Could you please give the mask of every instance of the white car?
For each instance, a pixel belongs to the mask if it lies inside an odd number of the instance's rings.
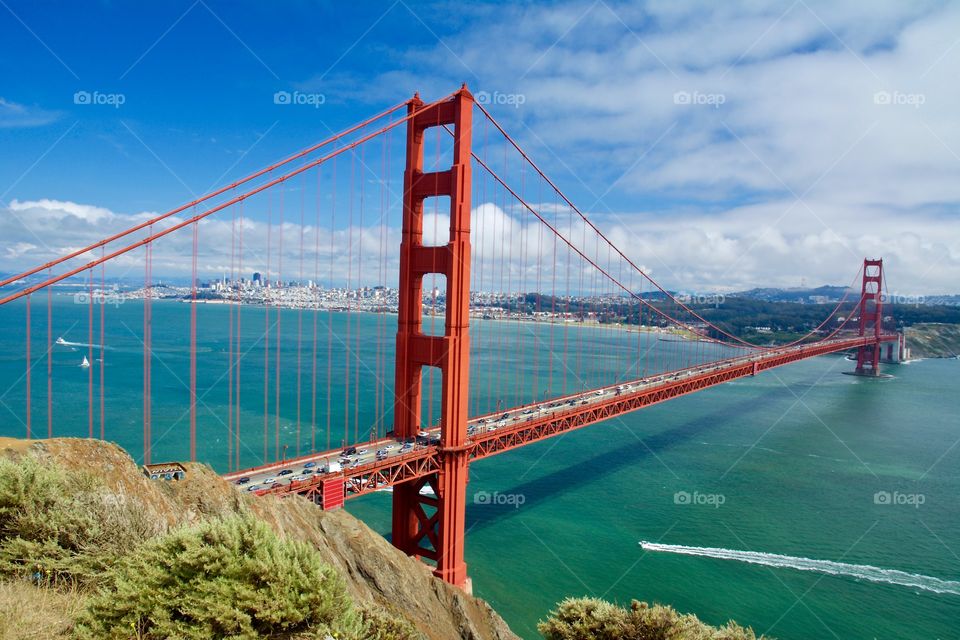
[[[269,478],[265,478],[262,482],[262,484],[273,484],[276,480],[276,478],[272,477],[267,477]]]

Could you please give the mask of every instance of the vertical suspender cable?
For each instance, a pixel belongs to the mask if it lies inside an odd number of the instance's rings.
[[[31,434],[31,296],[27,294],[26,299],[25,330],[25,352],[26,367],[25,371],[26,393],[26,425],[26,438],[30,440]]]
[[[314,228],[315,243],[314,250],[315,259],[313,285],[313,319],[312,363],[311,406],[311,444],[310,449],[311,453],[316,451],[317,403],[317,363],[319,296],[319,251],[320,229],[320,207],[321,173],[319,165],[316,174],[315,203],[315,212],[316,218]]]
[[[281,320],[285,294],[282,269],[283,261],[284,209],[284,189],[285,183],[280,183],[279,188],[278,226],[277,233],[277,297],[275,331],[275,390],[274,425],[275,429],[274,438],[274,458],[279,459],[281,455],[280,446],[281,383]]]
[[[235,350],[234,378],[235,386],[234,397],[235,405],[234,432],[235,436],[234,453],[235,458],[234,465],[235,470],[242,468],[240,463],[241,433],[241,373],[242,369],[241,362],[242,358],[241,349],[241,313],[243,305],[242,290],[238,295],[235,314],[236,322],[235,340],[234,344]],[[238,274],[243,274],[243,239],[244,217],[244,202],[239,202],[239,231],[237,241],[237,252],[238,256],[237,265]]]
[[[197,403],[196,384],[196,328],[197,284],[198,222],[192,225],[192,239],[193,243],[192,256],[191,298],[190,309],[190,416],[189,433],[190,461],[196,461],[196,407]],[[228,442],[233,435],[228,433]]]
[[[265,464],[269,458],[268,449],[269,407],[269,362],[270,340],[270,302],[272,297],[270,268],[272,224],[272,192],[268,196],[267,246],[266,263],[265,271],[261,280],[265,295],[264,318],[264,332],[263,336],[264,352],[263,397],[263,455],[262,460]]]
[[[296,414],[296,425],[295,456],[299,456],[301,452],[301,415],[302,405],[301,401],[302,391],[302,343],[303,307],[304,299],[298,295],[297,306],[297,340],[296,401],[297,405]],[[307,187],[306,178],[308,174],[304,173],[302,179],[300,205],[300,225],[298,291],[302,293],[304,286],[303,278],[304,238],[304,223],[305,195]]]
[[[105,359],[105,310],[106,306],[105,267],[105,262],[101,262],[100,327],[100,341],[99,385],[100,435],[101,440],[105,439],[105,368],[106,364]],[[101,259],[106,251],[101,246]]]
[[[363,218],[365,201],[364,197],[365,191],[365,170],[364,153],[365,145],[360,145],[360,173],[359,186],[360,190],[359,207],[359,221],[358,266],[357,291],[358,299],[363,289],[363,275],[362,271],[363,263]],[[360,340],[361,328],[360,323],[362,315],[362,307],[355,316],[355,335],[356,345],[354,350],[356,362],[354,369],[354,423],[356,432],[355,439],[359,441],[359,431],[360,373],[361,363]]]
[[[227,369],[228,386],[227,398],[228,417],[227,430],[227,447],[228,469],[232,469],[234,458],[233,445],[235,440],[234,417],[234,323],[234,306],[238,306],[234,297],[234,285],[237,281],[236,266],[236,216],[237,210],[231,207],[230,279],[230,284],[225,293],[228,304],[228,336]]]
[[[47,437],[52,439],[52,419],[53,417],[52,410],[53,405],[52,400],[52,351],[53,346],[52,339],[52,287],[47,287],[47,351],[46,355],[47,367]],[[48,269],[48,278],[52,270]]]
[[[331,446],[332,428],[332,338],[333,334],[332,323],[332,309],[327,310],[327,326],[328,330],[327,343],[327,386],[326,403],[327,409],[326,432],[326,450],[330,450]],[[329,275],[328,290],[332,293],[334,286],[333,272],[334,258],[334,248],[336,205],[336,169],[337,161],[335,157],[333,163],[331,189],[330,243],[329,252]]]
[[[93,307],[94,303],[93,274],[92,268],[87,273],[88,279],[88,333],[87,358],[89,366],[87,367],[88,389],[88,438],[94,438],[94,410],[93,387],[94,356],[93,351],[93,330],[94,324]]]

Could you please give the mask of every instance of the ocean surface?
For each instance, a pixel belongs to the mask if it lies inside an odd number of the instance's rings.
[[[732,619],[780,639],[859,638],[960,638],[960,360],[930,360],[888,367],[892,380],[869,380],[841,375],[853,365],[838,355],[805,361],[685,397],[473,464],[468,489],[466,561],[476,594],[488,600],[522,638],[539,638],[534,626],[564,597],[591,595],[627,604],[633,598],[670,604],[713,624]],[[241,311],[240,405],[231,402],[230,318],[235,311],[223,305],[198,305],[197,458],[225,472],[231,465],[227,447],[239,410],[241,467],[253,466],[266,457],[303,453],[390,428],[393,357],[377,357],[379,344],[392,351],[396,318],[390,315],[318,313],[316,419],[313,410],[313,314],[245,307]],[[53,296],[51,336],[73,344],[53,346],[48,363],[46,295],[38,295],[31,308],[31,429],[35,436],[46,436],[48,371],[53,400],[50,424],[55,436],[100,434],[99,377],[104,374],[104,434],[142,459],[143,315],[139,301],[107,306],[103,360],[97,347],[90,370],[77,366],[89,350],[88,306],[67,295]],[[565,369],[549,351],[566,337],[599,354],[622,338],[616,332],[474,321],[471,414],[491,410],[505,394],[504,405],[607,378],[603,357]],[[152,380],[153,461],[184,458],[189,454],[189,304],[154,302]],[[23,437],[26,427],[25,304],[18,302],[0,308],[0,435]],[[389,493],[350,500],[347,508],[381,533],[389,534]],[[639,346],[661,354],[661,367],[689,360],[677,346],[643,335]],[[426,392],[424,415],[437,419],[439,395]],[[277,401],[276,340],[278,315],[281,363]],[[94,343],[99,345],[99,307],[94,308]],[[298,387],[297,338],[301,344]]]

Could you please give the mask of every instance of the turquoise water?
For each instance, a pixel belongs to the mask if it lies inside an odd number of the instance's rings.
[[[642,551],[638,541],[752,551],[878,567],[954,581],[960,577],[960,490],[957,382],[960,361],[925,361],[895,368],[896,380],[870,381],[839,374],[851,365],[839,357],[821,357],[682,398],[473,465],[469,491],[523,495],[523,505],[470,505],[467,559],[477,594],[487,599],[524,638],[536,638],[535,623],[558,601],[570,595],[593,595],[624,602],[632,598],[668,603],[716,624],[732,618],[780,638],[957,638],[960,595],[867,581],[848,575],[833,575],[712,558]],[[387,502],[375,496],[350,508],[381,531],[388,530]],[[924,495],[923,505],[875,504],[876,492]],[[701,493],[701,504],[675,504],[676,492]]]
[[[957,418],[959,361],[926,361],[889,369],[896,379],[875,382],[840,374],[851,366],[838,355],[806,361],[689,396],[474,464],[467,495],[478,499],[467,508],[467,559],[476,594],[487,599],[521,637],[536,638],[535,623],[565,596],[594,595],[625,602],[632,598],[668,603],[716,624],[732,618],[780,638],[955,638],[960,598],[950,583],[960,579],[960,430]],[[187,304],[154,304],[154,460],[184,457],[188,371]],[[142,325],[140,305],[131,303],[107,310],[106,435],[137,455],[141,451]],[[197,386],[204,398],[198,414],[198,457],[226,469],[226,387],[227,309],[211,305],[197,310],[202,367]],[[375,358],[378,340],[392,346],[395,318],[353,315],[353,331],[361,329],[358,421],[334,409],[330,414],[332,441],[377,424],[377,379],[389,392],[393,362]],[[471,407],[487,407],[502,379],[542,391],[549,384],[528,355],[520,365],[517,348],[504,350],[497,323],[474,323],[476,394]],[[256,464],[263,455],[263,310],[244,307],[242,343],[251,347],[241,373],[242,466]],[[54,435],[87,434],[86,372],[76,366],[84,352],[60,347],[53,351]],[[281,443],[296,448],[296,365],[296,311],[282,315]],[[24,307],[0,307],[0,388],[5,389],[23,375]],[[46,310],[34,301],[33,430],[46,431]],[[86,308],[55,300],[53,336],[86,343]],[[24,396],[21,384],[0,395],[0,435],[22,436]],[[383,534],[389,530],[389,495],[382,494],[351,501],[348,508]],[[320,349],[317,441],[326,444],[326,353]],[[344,400],[347,360],[341,344],[330,364],[332,397]],[[308,446],[309,383],[303,383],[301,398],[301,451]],[[581,376],[603,378],[603,362],[581,363],[582,371],[565,373],[572,388]],[[542,334],[520,334],[518,339],[549,363]],[[586,341],[600,353],[611,335],[585,328]],[[325,314],[339,336],[346,331],[347,314]],[[269,409],[269,455],[274,455],[273,409]],[[813,560],[844,563],[833,575]],[[667,545],[664,551],[644,551],[640,540]],[[312,315],[304,314],[304,334],[312,333]],[[784,556],[730,554],[721,549]],[[302,377],[309,379],[309,363],[301,365]],[[675,552],[690,546],[696,555]]]

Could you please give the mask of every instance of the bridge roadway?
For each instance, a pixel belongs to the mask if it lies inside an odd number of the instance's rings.
[[[467,436],[471,459],[484,458],[667,400],[807,358],[854,349],[874,342],[874,337],[850,337],[763,351],[616,384],[551,400],[522,406],[470,419]],[[345,498],[355,497],[437,472],[441,455],[439,426],[421,432],[415,443],[388,437],[340,449],[311,454],[227,474],[224,478],[237,484],[238,488],[257,494],[303,494],[323,505],[323,486],[341,485]],[[898,335],[882,335],[880,342],[897,341]]]

